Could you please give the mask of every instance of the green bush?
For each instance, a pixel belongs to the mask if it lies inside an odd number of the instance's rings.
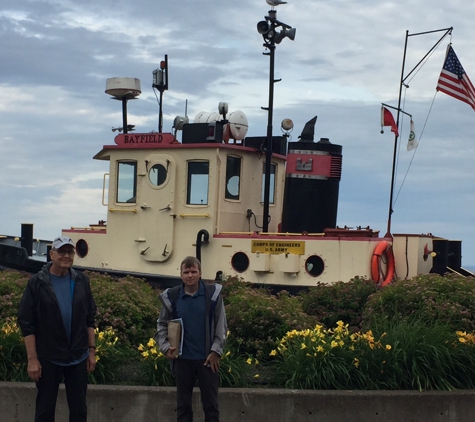
[[[456,333],[451,327],[438,321],[425,321],[412,319],[407,321],[398,321],[375,326],[373,330],[375,338],[384,339],[385,344],[391,345],[391,349],[382,353],[380,349],[374,348],[361,351],[360,362],[360,368],[365,374],[366,382],[365,389],[415,390],[449,390],[475,388],[475,363],[472,356],[475,351],[474,337],[460,332]]]
[[[254,287],[251,283],[245,282],[242,278],[231,276],[233,277],[228,277],[221,283],[223,287],[223,296],[224,304],[227,305],[230,303],[234,302],[236,298],[240,297],[249,289]]]
[[[89,374],[89,379],[92,384],[113,384],[121,381],[120,376],[121,373],[120,368],[134,358],[134,354],[130,348],[126,345],[119,343],[119,339],[115,332],[111,327],[107,327],[105,330],[101,331],[97,328],[95,329],[96,339],[96,367],[94,371]]]
[[[233,278],[228,283],[224,282],[224,294],[228,324],[231,335],[236,338],[240,345],[242,353],[251,355],[261,358],[267,358],[271,350],[275,348],[277,339],[283,336],[287,331],[316,325],[317,321],[314,317],[306,315],[302,310],[300,297],[291,297],[287,292],[283,291],[276,295],[272,295],[267,289],[251,288],[248,284]]]
[[[92,291],[98,310],[96,321],[100,330],[104,330],[108,327],[112,327],[124,343],[135,346],[153,336],[156,329],[156,322],[159,314],[160,304],[157,291],[153,290],[144,280],[132,277],[117,278],[108,275],[91,272],[84,272],[90,278]],[[11,270],[0,271],[0,325],[10,318],[16,319],[18,311],[19,304],[28,280],[32,275],[27,273]]]
[[[313,316],[327,327],[332,327],[336,325],[337,321],[342,321],[350,326],[350,331],[358,331],[361,327],[363,309],[369,297],[379,290],[374,282],[369,280],[357,277],[348,282],[340,282],[330,285],[320,283],[315,287],[311,288],[302,295],[302,308],[304,312]]]
[[[12,270],[0,271],[0,325],[6,322],[8,319],[17,317],[19,304],[28,280],[31,276],[31,274]]]
[[[23,338],[19,327],[15,320],[11,319],[4,323],[0,328],[0,381],[31,381],[27,373],[27,356]],[[104,331],[100,331],[96,329],[96,367],[95,371],[89,374],[89,380],[95,384],[100,384],[113,383],[117,381],[117,368],[127,362],[132,355],[127,347],[118,343],[118,338],[112,329],[109,328]]]
[[[251,370],[245,356],[242,351],[242,345],[241,340],[237,338],[229,332],[228,333],[226,344],[220,362],[220,385],[223,387],[235,387],[235,388],[248,386],[249,381],[251,374]]]
[[[347,326],[340,321],[334,330],[324,328],[318,324],[314,329],[294,330],[287,333],[278,343],[276,348],[270,354],[276,358],[273,364],[275,368],[274,375],[274,383],[285,388],[300,389],[351,389],[356,384],[363,383],[356,378],[362,378],[356,364],[355,340],[350,334]]]
[[[29,379],[27,372],[27,357],[22,335],[18,326],[15,320],[8,320],[0,326],[0,381],[28,381]]]
[[[161,353],[152,337],[146,344],[140,344],[137,349],[140,353],[142,375],[146,385],[157,386],[175,386],[175,379],[171,371],[170,360]],[[240,354],[235,342],[231,337],[228,341],[221,357],[219,373],[220,375],[220,385],[223,387],[245,387],[248,376],[249,369],[244,357]]]
[[[318,286],[298,296],[291,296],[284,291],[276,295],[234,277],[223,282],[223,292],[230,333],[220,367],[221,385],[233,387],[272,383],[274,387],[342,389],[384,389],[451,390],[457,388],[475,388],[475,333],[475,280],[454,276],[423,275],[379,289],[371,281],[356,278],[349,282]],[[148,385],[174,385],[168,360],[158,352],[153,340],[160,304],[157,293],[143,280],[130,277],[119,278],[88,272],[98,309],[97,355],[99,359],[90,382]],[[0,271],[0,380],[28,381],[25,346],[15,319],[20,299],[30,275],[14,271]]]
[[[112,327],[117,334],[123,344],[135,347],[146,341],[155,334],[160,307],[160,303],[157,291],[153,290],[144,280],[131,277],[116,278],[106,274],[87,272],[91,282],[91,288],[98,310],[96,320],[99,329],[104,330],[108,327]]]
[[[363,327],[367,329],[381,323],[394,320],[409,321],[416,320],[426,322],[437,321],[449,325],[453,331],[460,330],[475,331],[475,279],[452,275],[442,276],[435,274],[421,275],[409,280],[399,280],[385,287],[369,298],[363,313]]]
[[[138,366],[139,356],[134,355],[132,347],[147,339],[154,334],[160,305],[157,293],[143,280],[130,277],[118,278],[91,272],[86,272],[91,281],[91,287],[98,310],[96,321],[98,326],[96,337],[98,361],[94,372],[90,374],[90,382],[99,384],[124,382],[121,378],[121,367],[127,362],[135,360]],[[11,270],[0,271],[0,328],[3,324],[3,334],[0,332],[0,379],[12,381],[28,381],[26,352],[22,336],[16,322],[19,304],[28,280],[33,275]]]
[[[462,332],[454,333],[448,326],[436,323],[428,324],[417,321],[399,322],[378,328],[376,332],[370,331],[351,334],[347,326],[340,321],[335,328],[326,330],[318,326],[314,329],[290,332],[280,340],[276,350],[270,352],[275,358],[274,363],[274,384],[288,388],[318,389],[409,390],[450,390],[474,387],[475,363],[472,356],[475,351],[475,335]]]
[[[154,339],[150,338],[147,343],[138,345],[137,349],[140,354],[141,369],[143,378],[147,385],[156,386],[171,386],[175,385],[174,377],[173,377],[170,366],[170,361],[159,349]]]

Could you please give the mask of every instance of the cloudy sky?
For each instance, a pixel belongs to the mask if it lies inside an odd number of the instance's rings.
[[[249,120],[249,135],[265,135],[268,115],[260,108],[267,105],[269,61],[255,26],[271,9],[264,0],[180,0],[176,1],[156,0],[2,0],[0,7],[0,160],[0,234],[19,235],[21,223],[34,223],[34,237],[52,239],[64,228],[87,225],[108,217],[101,203],[103,173],[108,171],[107,163],[91,159],[104,145],[113,143],[112,127],[121,125],[121,105],[104,93],[107,77],[133,77],[141,79],[142,95],[129,103],[129,124],[135,124],[138,133],[158,130],[158,105],[152,86],[152,72],[167,53],[169,62],[169,89],[164,96],[164,131],[170,133],[174,116],[184,114],[186,101],[191,120],[200,111],[215,111],[219,101],[229,102],[229,111],[244,110]],[[404,117],[398,149],[392,233],[429,233],[463,242],[463,264],[475,266],[474,184],[475,172],[474,111],[466,104],[435,90],[449,41],[469,76],[475,81],[475,6],[466,1],[416,0],[383,1],[379,0],[289,0],[289,4],[278,7],[277,19],[297,29],[295,40],[284,39],[276,51],[276,77],[283,80],[275,86],[274,135],[280,135],[280,123],[285,117],[294,120],[293,140],[297,140],[306,121],[318,114],[314,138],[326,137],[343,147],[343,166],[338,217],[338,226],[368,226],[386,233],[394,139],[389,127],[380,135],[380,103],[397,106],[406,31],[413,34],[454,27],[452,35],[447,37],[422,66],[407,79],[403,95],[404,110],[413,115],[419,146],[414,152],[406,152],[410,121]],[[409,36],[405,76],[423,58],[444,32]]]

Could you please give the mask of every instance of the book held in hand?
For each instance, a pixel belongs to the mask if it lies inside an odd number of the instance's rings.
[[[176,319],[168,321],[168,340],[171,347],[175,347],[175,350],[173,354],[175,358],[182,354],[183,340],[184,331],[183,328],[183,320],[180,318]]]

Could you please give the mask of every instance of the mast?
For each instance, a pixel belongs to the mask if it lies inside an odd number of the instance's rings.
[[[268,12],[268,16],[265,17],[265,21],[260,21],[257,25],[257,31],[263,36],[264,42],[263,46],[270,51],[262,54],[270,56],[269,85],[269,90],[268,107],[260,107],[268,112],[268,119],[266,139],[264,148],[266,157],[265,166],[264,193],[263,216],[263,225],[262,223],[263,232],[268,232],[269,216],[270,188],[270,184],[272,153],[272,138],[274,83],[278,82],[282,79],[274,79],[275,53],[275,45],[280,43],[286,36],[294,41],[296,29],[277,20],[276,15],[277,12],[273,9]],[[279,32],[275,32],[278,27],[284,28]]]
[[[439,45],[446,36],[452,33],[453,27],[448,28],[412,34],[411,35],[407,29],[405,40],[402,65],[398,99],[396,123],[397,128],[399,128],[400,115],[401,113],[408,114],[401,110],[402,90],[403,86],[409,87],[404,83],[409,77],[421,64]],[[409,37],[434,33],[445,31],[444,35],[433,46],[407,75],[404,76],[408,39]],[[393,210],[393,200],[395,177],[396,163],[397,147],[399,135],[395,133],[394,140],[394,146],[392,168],[390,194],[389,207],[386,237],[392,237],[391,232],[391,221]]]

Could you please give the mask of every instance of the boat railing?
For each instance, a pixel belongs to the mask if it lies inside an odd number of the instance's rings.
[[[208,213],[183,213],[178,215],[181,217],[184,218],[210,218],[210,214]]]
[[[359,228],[355,230],[336,228],[338,229],[327,229],[323,232],[316,233],[300,232],[301,233],[293,232],[259,232],[255,231],[245,232],[219,232],[218,235],[243,236],[259,236],[266,237],[270,236],[277,237],[304,237],[308,238],[311,237],[315,238],[320,237],[335,237],[339,238],[346,237],[378,237],[380,231],[374,231],[368,228],[362,229]]]
[[[137,213],[137,209],[136,208],[130,209],[125,209],[109,208],[108,211],[112,213],[117,212],[130,213]]]
[[[105,225],[91,225],[88,227],[79,227],[73,226],[72,225],[71,230],[80,231],[105,231],[107,230],[107,226]]]
[[[301,233],[279,232],[260,232],[252,231],[250,232],[219,232],[218,235],[230,235],[253,236],[268,236],[291,237],[297,237],[301,236],[310,237],[324,237],[326,233],[307,233],[305,232]]]

